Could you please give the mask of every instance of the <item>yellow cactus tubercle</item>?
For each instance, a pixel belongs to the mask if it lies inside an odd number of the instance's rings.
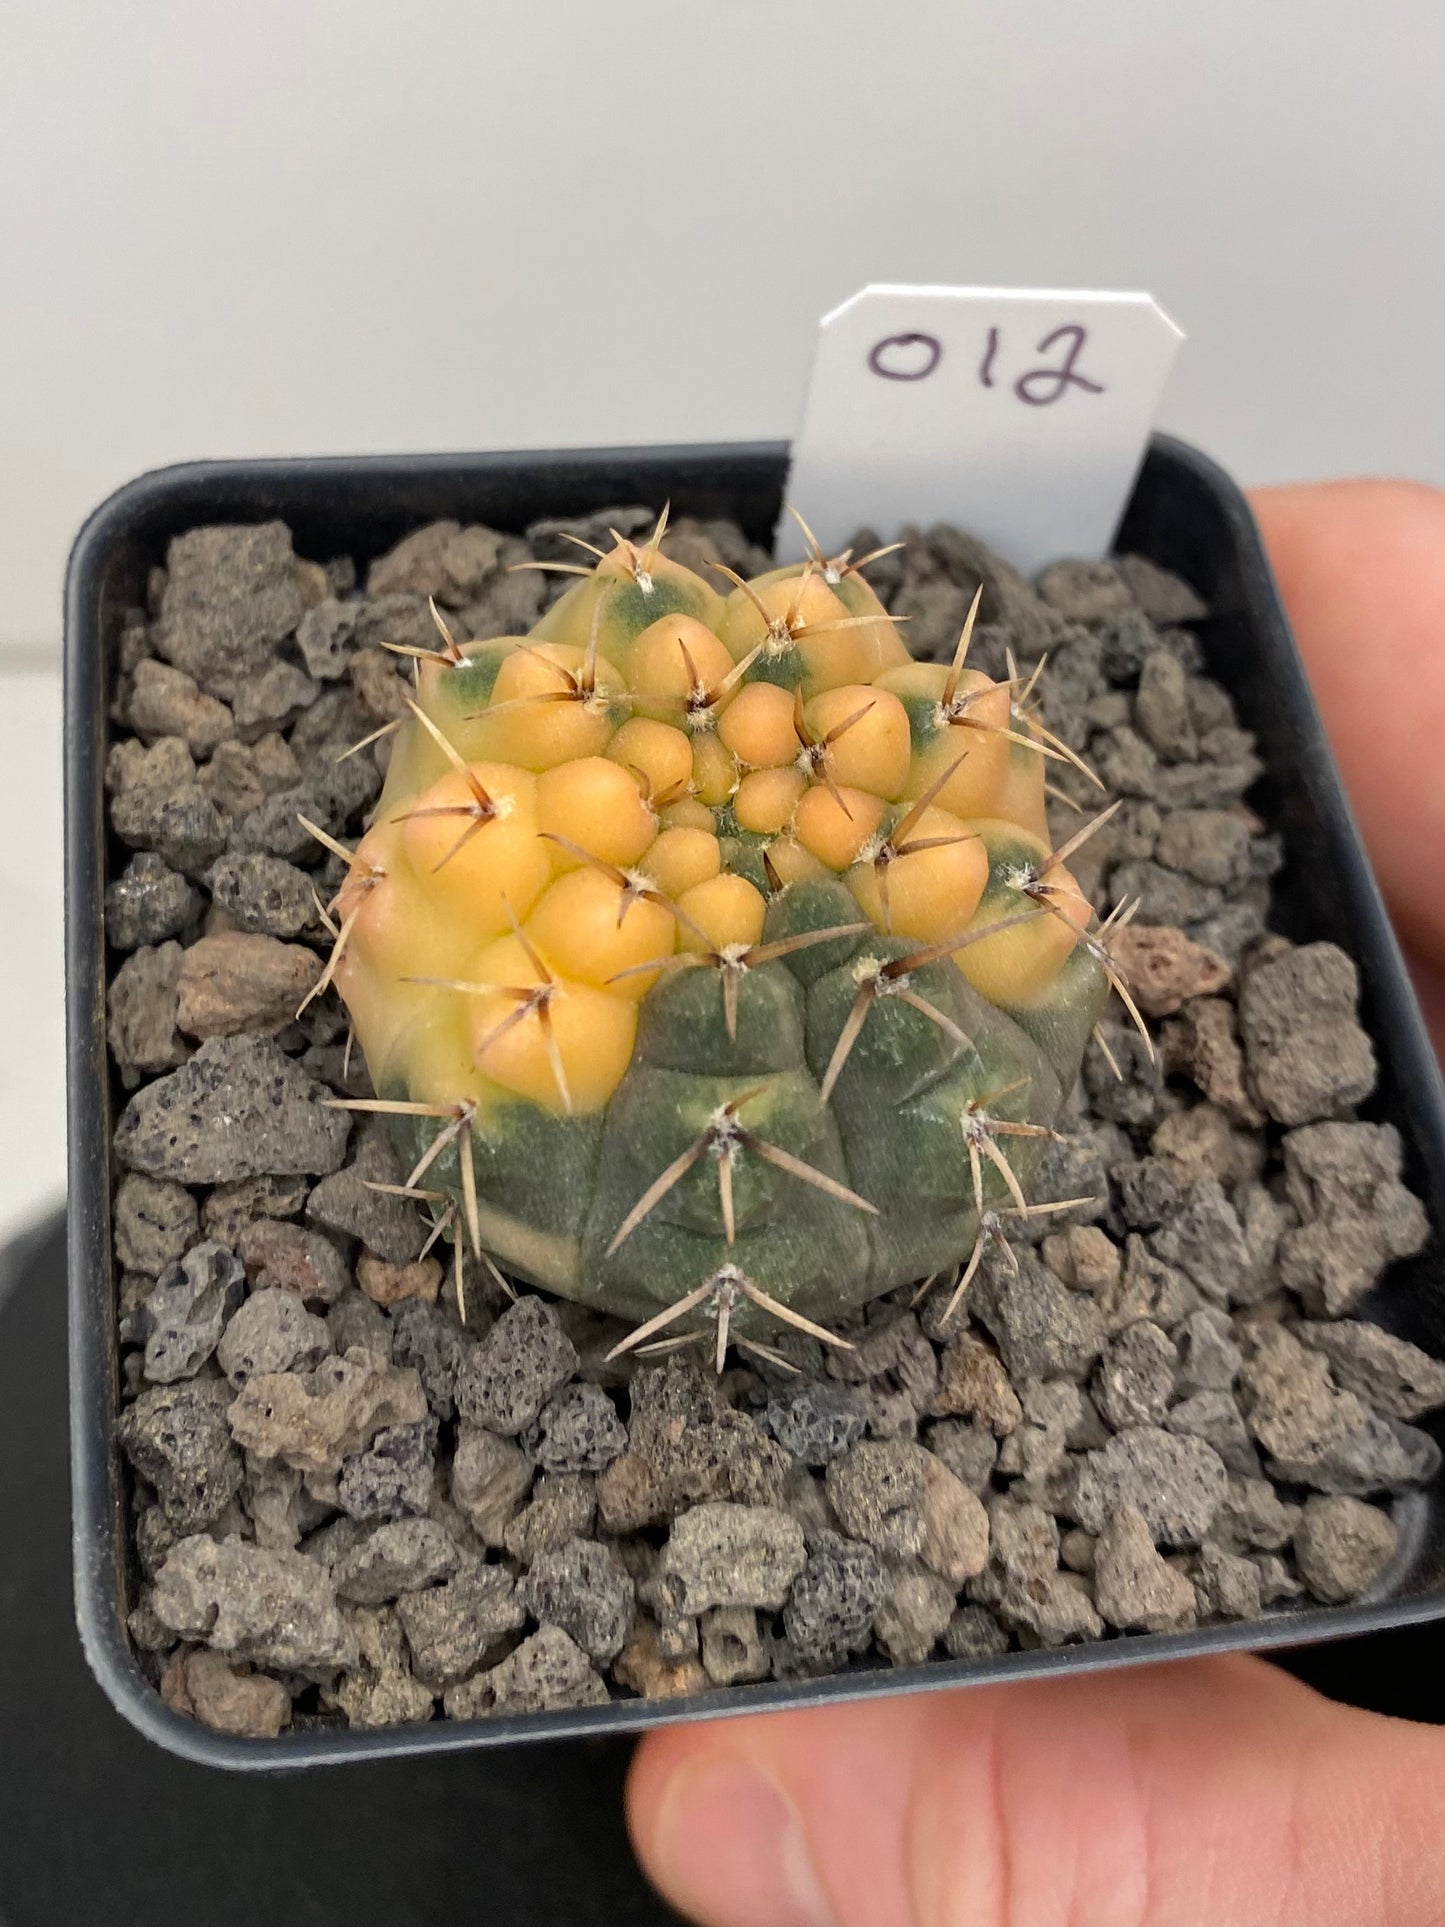
[[[664,554],[661,530],[650,543],[620,542],[551,607],[530,635],[456,645],[419,664],[415,711],[397,735],[381,802],[333,909],[344,940],[334,974],[375,1077],[430,1101],[528,1102],[555,1114],[582,1115],[606,1106],[632,1063],[642,1006],[676,959],[741,952],[761,941],[770,894],[811,878],[840,878],[877,931],[929,945],[1015,917],[1012,926],[957,951],[953,964],[977,991],[1003,1005],[1027,1004],[1051,984],[1089,922],[1089,908],[1044,841],[1044,753],[1014,712],[1010,688],[964,666],[912,662],[901,632],[858,571],[815,559],[747,582],[710,583]],[[1034,918],[1021,922],[1007,864],[1048,882]]]

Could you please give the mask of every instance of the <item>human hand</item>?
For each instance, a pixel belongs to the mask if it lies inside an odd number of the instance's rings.
[[[1445,1062],[1445,701],[1445,492],[1418,484],[1374,481],[1326,483],[1258,491],[1253,505],[1352,805],[1406,954],[1437,1052]]]
[[[643,1741],[628,1784],[629,1827],[644,1867],[671,1902],[708,1927],[1437,1927],[1445,1920],[1445,1733],[1337,1706],[1258,1659],[1231,1657],[1054,1680],[944,1692],[671,1728]],[[1445,493],[1408,484],[1343,483],[1261,491],[1254,504],[1353,804],[1440,1046],[1445,1045],[1445,757]]]

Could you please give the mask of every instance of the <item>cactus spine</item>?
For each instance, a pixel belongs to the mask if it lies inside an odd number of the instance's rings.
[[[1094,824],[1054,851],[1045,822],[1044,761],[1070,754],[1037,723],[1016,680],[998,684],[966,664],[977,598],[951,665],[915,662],[856,561],[826,557],[715,587],[665,555],[665,511],[649,541],[598,551],[528,636],[458,643],[438,616],[438,647],[416,651],[412,713],[396,731],[383,796],[332,909],[336,942],[326,976],[345,1000],[378,1096],[359,1105],[389,1114],[411,1167],[406,1189],[429,1204],[457,1240],[535,1285],[641,1322],[628,1343],[714,1336],[719,1360],[731,1336],[756,1346],[777,1319],[823,1335],[840,1314],[895,1286],[962,1266],[958,1296],[1008,1213],[1030,1212],[1027,1178],[1072,1082],[1114,972],[1107,939],[1066,865]]]

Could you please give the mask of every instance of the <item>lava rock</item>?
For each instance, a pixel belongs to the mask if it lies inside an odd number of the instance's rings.
[[[173,1671],[166,1675],[173,1682],[169,1691],[162,1682],[162,1696],[171,1709],[197,1719],[215,1731],[242,1738],[274,1738],[291,1722],[291,1696],[281,1681],[243,1666],[235,1666],[222,1654],[202,1648],[177,1654]]]
[[[1140,906],[1138,914],[1145,928],[1166,926],[1179,927],[1198,926],[1221,910],[1224,900],[1221,889],[1202,884],[1151,859],[1118,864],[1109,876],[1109,895],[1114,906],[1138,898]],[[1217,978],[1217,966],[1209,966],[1208,983]]]
[[[134,855],[125,870],[107,887],[105,895],[105,931],[108,942],[117,950],[130,951],[158,944],[183,932],[199,915],[204,901],[197,889],[153,851],[141,850]]]
[[[1228,1390],[1203,1390],[1183,1399],[1170,1410],[1165,1421],[1169,1430],[1179,1434],[1202,1439],[1214,1448],[1230,1472],[1246,1477],[1257,1476],[1260,1470],[1258,1457],[1242,1415],[1234,1398]]]
[[[1210,612],[1192,587],[1181,578],[1145,557],[1131,554],[1115,558],[1114,566],[1129,589],[1139,609],[1150,622],[1163,627],[1204,619]]]
[[[1241,1368],[1243,1355],[1233,1336],[1233,1323],[1226,1312],[1213,1306],[1201,1306],[1183,1319],[1175,1334],[1178,1356],[1177,1382],[1181,1391],[1227,1391],[1233,1384]]]
[[[602,1663],[612,1659],[624,1648],[631,1626],[635,1600],[633,1581],[608,1546],[576,1537],[555,1548],[541,1552],[517,1586],[517,1601],[539,1624],[560,1627],[591,1658]]]
[[[247,1450],[265,1459],[277,1459],[312,1477],[338,1474],[343,1460],[363,1451],[383,1429],[420,1423],[428,1413],[418,1374],[386,1363],[372,1353],[357,1349],[339,1357],[327,1357],[311,1373],[287,1372],[261,1375],[247,1382],[230,1406],[228,1417],[234,1439]]]
[[[612,1531],[634,1530],[700,1502],[717,1499],[749,1505],[780,1503],[789,1462],[787,1455],[752,1418],[721,1403],[713,1380],[690,1361],[673,1359],[660,1366],[642,1369],[632,1378],[629,1447],[598,1479],[598,1512]]]
[[[140,1090],[128,1103],[115,1131],[115,1153],[123,1167],[188,1184],[214,1184],[266,1174],[317,1174],[337,1170],[344,1154],[351,1121],[345,1112],[328,1108],[329,1092],[304,1074],[271,1039],[240,1036],[207,1040],[184,1066]]]
[[[193,781],[196,774],[195,762],[182,740],[172,737],[161,739],[147,748],[136,740],[122,739],[112,744],[106,758],[104,785],[108,794],[119,796],[133,790],[153,792],[163,796],[172,794]]]
[[[318,927],[310,880],[302,870],[281,858],[260,854],[234,854],[221,857],[206,875],[213,902],[230,917],[238,932],[284,940],[296,938]]]
[[[360,604],[328,598],[305,612],[296,631],[296,642],[309,675],[318,682],[334,681],[346,676],[349,667],[360,608]]]
[[[242,1234],[251,1223],[261,1219],[287,1219],[297,1216],[305,1203],[307,1188],[304,1178],[273,1176],[269,1174],[219,1185],[209,1193],[202,1207],[201,1218],[205,1233],[240,1253]]]
[[[1195,1590],[1186,1576],[1169,1564],[1155,1548],[1153,1529],[1135,1505],[1121,1505],[1105,1521],[1096,1542],[1094,1561],[1094,1599],[1104,1622],[1124,1631],[1166,1632],[1180,1630],[1194,1623],[1196,1608]]]
[[[1342,1389],[1355,1393],[1376,1411],[1388,1417],[1409,1421],[1445,1404],[1445,1364],[1418,1347],[1373,1324],[1350,1320],[1331,1322],[1303,1321],[1295,1333],[1307,1347],[1321,1352],[1329,1359],[1334,1380]]]
[[[1094,1401],[1102,1418],[1116,1432],[1131,1426],[1160,1422],[1173,1392],[1179,1357],[1173,1340],[1157,1324],[1141,1319],[1111,1339],[1101,1358],[1092,1383]]]
[[[1298,1523],[1301,1507],[1281,1500],[1272,1485],[1262,1477],[1237,1475],[1230,1478],[1228,1492],[1209,1529],[1208,1540],[1230,1550],[1262,1549],[1277,1550],[1289,1544]]]
[[[416,1364],[414,1357],[399,1358],[394,1355],[392,1326],[386,1315],[358,1290],[349,1287],[327,1309],[325,1319],[333,1350],[342,1354],[354,1347],[361,1347],[397,1364]]]
[[[1098,1296],[1106,1294],[1119,1278],[1122,1263],[1118,1248],[1101,1228],[1095,1225],[1076,1225],[1063,1232],[1051,1234],[1044,1239],[1041,1249],[1043,1258],[1049,1269],[1069,1287]]]
[[[319,1233],[282,1219],[256,1219],[243,1229],[237,1242],[238,1253],[256,1289],[275,1288],[290,1292],[307,1304],[333,1305],[350,1287],[346,1266],[335,1246]]]
[[[184,952],[179,973],[177,1026],[187,1034],[198,1038],[232,1036],[242,1032],[275,1033],[290,1023],[319,978],[322,966],[314,952],[302,946],[284,944],[274,937],[233,931],[202,938]]]
[[[1140,1426],[1117,1433],[1104,1448],[1087,1454],[1078,1474],[1073,1504],[1078,1522],[1097,1535],[1120,1506],[1133,1505],[1144,1517],[1157,1546],[1188,1547],[1200,1544],[1226,1495],[1229,1475],[1217,1452],[1202,1440],[1175,1435],[1154,1426]]]
[[[1227,960],[1174,926],[1132,923],[1111,937],[1110,949],[1138,1005],[1146,1015],[1157,1017],[1172,1015],[1189,999],[1213,996],[1228,983],[1233,973]]]
[[[230,1389],[216,1379],[198,1379],[144,1391],[122,1415],[118,1429],[120,1445],[133,1466],[156,1490],[167,1523],[178,1534],[196,1533],[215,1523],[243,1485],[244,1463],[226,1423]]]
[[[784,1449],[806,1465],[823,1465],[840,1456],[862,1437],[868,1422],[869,1410],[867,1402],[854,1387],[828,1380],[796,1381],[774,1390],[769,1399],[766,1414],[768,1428]]]
[[[1005,1593],[997,1611],[1002,1622],[1019,1635],[1021,1645],[1051,1648],[1100,1638],[1105,1627],[1092,1599],[1089,1580],[1072,1572],[1058,1571],[1025,1587]]]
[[[125,1269],[157,1276],[181,1258],[198,1236],[200,1212],[190,1192],[180,1185],[132,1173],[122,1178],[114,1202],[112,1220],[116,1254]]]
[[[123,790],[111,803],[111,822],[117,836],[130,848],[157,853],[170,868],[192,878],[201,878],[227,845],[226,823],[200,783],[191,780],[173,788],[143,783]]]
[[[352,1161],[324,1178],[313,1188],[306,1206],[308,1219],[324,1228],[357,1238],[372,1253],[392,1264],[409,1264],[419,1258],[426,1236],[426,1228],[415,1208],[403,1199],[375,1191],[370,1184],[401,1184],[407,1174],[397,1155],[383,1119],[375,1118],[362,1125]]]
[[[1319,1491],[1363,1497],[1427,1482],[1440,1466],[1441,1450],[1427,1432],[1376,1415],[1353,1393],[1335,1389],[1327,1359],[1279,1327],[1258,1331],[1253,1355],[1246,1360],[1242,1375],[1248,1423],[1254,1436],[1269,1455],[1271,1477]]]
[[[922,1568],[895,1570],[889,1592],[875,1616],[873,1629],[876,1641],[895,1666],[921,1665],[930,1655],[950,1623],[955,1605],[955,1593],[945,1580]]]
[[[396,1364],[417,1369],[429,1403],[439,1418],[450,1421],[456,1414],[457,1380],[476,1344],[452,1316],[433,1305],[414,1298],[398,1304],[390,1322],[392,1359]]]
[[[1157,1122],[1165,1102],[1164,1066],[1134,1025],[1107,1013],[1086,1048],[1081,1074],[1083,1088],[1094,1114],[1135,1134]]]
[[[439,520],[414,531],[372,564],[366,581],[369,598],[400,594],[435,599],[445,607],[460,608],[475,598],[490,577],[500,568],[504,537],[481,524],[462,525],[452,520]],[[604,544],[608,537],[601,533],[596,540]]]
[[[1135,725],[1141,735],[1161,755],[1173,761],[1192,761],[1197,754],[1197,739],[1190,716],[1186,672],[1177,657],[1165,647],[1151,651],[1142,662],[1133,711]]]
[[[612,1665],[612,1676],[617,1684],[647,1699],[677,1699],[705,1690],[708,1679],[696,1655],[695,1621],[676,1622],[694,1630],[693,1652],[678,1651],[663,1627],[640,1615],[624,1648]]]
[[[721,1687],[757,1681],[766,1677],[769,1670],[769,1659],[756,1614],[750,1607],[716,1607],[703,1614],[699,1623],[701,1663],[710,1683]]]
[[[437,1421],[430,1416],[413,1424],[383,1428],[364,1451],[344,1459],[337,1488],[341,1509],[350,1517],[367,1523],[426,1513],[431,1501],[437,1440]]]
[[[1428,1237],[1428,1221],[1420,1203],[1400,1181],[1401,1149],[1398,1133],[1390,1126],[1329,1122],[1289,1131],[1282,1145],[1288,1195],[1303,1222],[1280,1240],[1281,1277],[1312,1312],[1337,1317],[1351,1310],[1374,1285],[1390,1260],[1418,1253]]]
[[[1194,1569],[1194,1588],[1198,1609],[1202,1617],[1217,1619],[1256,1620],[1263,1613],[1263,1590],[1260,1569],[1251,1559],[1229,1552],[1214,1544],[1206,1544],[1197,1556]]]
[[[1070,621],[1090,622],[1128,610],[1135,605],[1135,597],[1113,561],[1081,561],[1067,560],[1050,565],[1038,576],[1037,589],[1043,600]]]
[[[607,1687],[584,1652],[559,1626],[543,1626],[497,1665],[450,1690],[445,1697],[446,1712],[454,1719],[463,1720],[487,1716],[544,1712],[609,1702]]]
[[[438,1261],[429,1257],[418,1259],[407,1264],[394,1264],[365,1252],[357,1259],[356,1271],[358,1284],[367,1297],[379,1306],[391,1308],[412,1300],[434,1306],[441,1291],[442,1269]]]
[[[1148,1242],[1153,1256],[1182,1272],[1207,1299],[1220,1306],[1249,1293],[1256,1277],[1256,1266],[1237,1213],[1216,1178],[1205,1177],[1189,1185],[1182,1208]]]
[[[552,1307],[536,1296],[527,1295],[507,1309],[466,1360],[458,1374],[455,1397],[461,1416],[504,1436],[516,1436],[535,1420],[546,1402],[575,1371],[579,1360]]]
[[[837,1662],[849,1653],[862,1651],[868,1645],[875,1617],[890,1593],[889,1575],[876,1549],[833,1533],[823,1533],[810,1547],[807,1559],[790,1592],[783,1617],[786,1636],[802,1659],[816,1663]]]
[[[997,1657],[1008,1651],[1012,1643],[1008,1630],[1003,1627],[993,1613],[981,1605],[970,1604],[957,1607],[944,1631],[943,1644],[949,1658],[979,1660]]]
[[[1243,1050],[1238,1037],[1235,1006],[1223,998],[1202,995],[1187,1005],[1165,1032],[1165,1056],[1172,1066],[1185,1070],[1208,1100],[1232,1122],[1256,1130],[1265,1123],[1265,1116],[1249,1092]]]
[[[358,1657],[326,1699],[344,1714],[349,1725],[359,1729],[378,1728],[430,1720],[435,1695],[413,1677],[408,1665],[404,1636],[396,1613],[388,1607],[354,1610],[347,1616],[357,1639]]]
[[[1245,977],[1239,999],[1240,1027],[1254,1088],[1268,1114],[1280,1123],[1296,1126],[1327,1118],[1360,1102],[1375,1087],[1376,1065],[1371,1041],[1357,1023],[1358,975],[1352,960],[1334,944],[1313,942],[1255,966]]]
[[[669,1610],[694,1616],[715,1606],[746,1606],[776,1610],[782,1608],[793,1582],[803,1570],[807,1556],[802,1528],[791,1515],[775,1507],[710,1502],[687,1510],[676,1517],[658,1566],[659,1581]]]
[[[1216,809],[1178,809],[1164,817],[1156,849],[1157,861],[1202,883],[1229,889],[1243,883],[1250,874],[1251,834],[1247,821],[1237,811]],[[1210,994],[1227,981],[1228,965],[1221,959],[1225,972],[1203,994]]]
[[[1001,1360],[991,1348],[967,1332],[951,1342],[940,1360],[939,1381],[934,1410],[941,1415],[963,1415],[987,1427],[998,1437],[1006,1436],[1016,1428],[1022,1417],[1022,1408]]]
[[[905,1441],[863,1440],[852,1447],[847,1454],[829,1464],[826,1475],[826,1492],[842,1527],[850,1537],[864,1541],[892,1559],[914,1558],[921,1548],[926,1491],[923,1460],[918,1448]]]
[[[460,1424],[451,1475],[451,1497],[477,1536],[488,1546],[501,1547],[506,1526],[513,1519],[533,1481],[534,1467],[523,1451],[511,1441],[464,1422]]]
[[[1018,1497],[1053,1505],[1061,1502],[1065,1492],[1059,1481],[1068,1474],[1070,1448],[1096,1447],[1104,1443],[1108,1434],[1093,1405],[1078,1387],[1066,1381],[1034,1381],[1023,1386],[1023,1423],[1002,1443],[998,1458],[998,1472],[1018,1482],[1014,1489]]]
[[[281,521],[253,525],[200,527],[174,537],[167,547],[166,583],[153,636],[158,652],[212,694],[230,702],[272,666],[278,646],[295,631],[305,610],[289,531]]]
[[[1207,1178],[1229,1188],[1254,1177],[1264,1161],[1264,1146],[1256,1131],[1237,1129],[1223,1112],[1207,1101],[1168,1111],[1159,1123],[1150,1141],[1151,1152],[1168,1168],[1177,1185],[1185,1189]]]
[[[1000,1443],[991,1428],[978,1419],[963,1421],[949,1418],[931,1426],[924,1437],[926,1448],[936,1456],[973,1492],[980,1495],[988,1488],[992,1474],[1001,1456]],[[1012,1434],[1004,1434],[1004,1444]]]
[[[440,1691],[460,1683],[488,1661],[500,1641],[525,1623],[526,1613],[516,1594],[514,1579],[504,1566],[475,1563],[464,1566],[439,1586],[398,1596],[395,1610],[406,1636],[416,1676],[427,1686]]]
[[[1177,1212],[1182,1202],[1182,1195],[1168,1165],[1158,1158],[1150,1156],[1113,1167],[1110,1176],[1125,1224],[1132,1230],[1147,1231],[1157,1229]]]
[[[601,1472],[627,1447],[627,1433],[610,1398],[600,1386],[587,1382],[567,1384],[549,1399],[523,1436],[523,1447],[539,1466],[550,1472]]]
[[[1301,1127],[1287,1132],[1281,1142],[1287,1193],[1303,1223],[1342,1214],[1372,1216],[1382,1208],[1381,1193],[1400,1180],[1404,1147],[1394,1125],[1332,1121]]]
[[[194,1375],[216,1349],[226,1323],[239,1307],[244,1289],[244,1270],[233,1252],[210,1240],[193,1247],[181,1261],[163,1272],[145,1302],[145,1376],[153,1383],[168,1384]]]
[[[1112,1122],[1083,1120],[1071,1128],[1062,1142],[1045,1141],[1036,1165],[1032,1191],[1039,1202],[1079,1199],[1072,1209],[1052,1212],[1033,1221],[1013,1221],[1010,1238],[1016,1247],[1041,1241],[1044,1236],[1099,1221],[1108,1208],[1108,1170],[1128,1154],[1130,1146],[1125,1133]]]
[[[354,1633],[340,1611],[326,1569],[302,1553],[264,1549],[234,1538],[219,1542],[200,1534],[182,1539],[170,1552],[157,1576],[151,1599],[159,1620],[182,1637],[200,1639],[230,1657],[315,1676],[356,1664],[358,1654]]]
[[[918,1555],[923,1565],[952,1585],[954,1591],[983,1568],[989,1551],[989,1519],[978,1497],[939,1459],[922,1448],[915,1448],[922,1472],[924,1489],[920,1512],[921,1530]]]
[[[457,1570],[462,1557],[451,1535],[434,1519],[413,1517],[382,1523],[332,1567],[332,1580],[338,1597],[366,1606],[376,1606],[395,1600],[399,1594],[415,1592],[450,1577]]]
[[[202,693],[194,679],[184,671],[149,657],[136,664],[126,711],[128,725],[142,741],[151,742],[164,737],[179,737],[199,761],[235,733],[235,721],[229,708],[214,697]]]
[[[990,1541],[986,1565],[967,1587],[969,1599],[998,1610],[1011,1595],[1032,1589],[1037,1595],[1040,1582],[1047,1582],[1057,1570],[1060,1539],[1054,1516],[1038,1504],[1019,1499],[1011,1492],[991,1494],[988,1506]]]
[[[1356,1598],[1369,1590],[1390,1563],[1398,1543],[1398,1528],[1386,1512],[1347,1495],[1308,1498],[1294,1537],[1293,1547],[1301,1576],[1315,1597],[1327,1603],[1339,1603]]]
[[[143,947],[126,958],[112,980],[108,994],[108,1040],[112,1054],[126,1082],[132,1086],[143,1076],[184,1063],[189,1047],[178,1031],[178,984],[185,954],[176,942],[166,942],[157,947]]]
[[[974,1310],[995,1339],[1011,1377],[1015,1382],[1030,1378],[1069,1378],[1082,1381],[1105,1346],[1104,1324],[1097,1306],[1085,1295],[1069,1290],[1028,1252],[1018,1252],[1016,1274],[1001,1262],[982,1265],[975,1287]]]
[[[597,1510],[595,1482],[585,1473],[544,1474],[537,1480],[527,1504],[510,1519],[501,1532],[501,1542],[509,1556],[528,1566],[542,1553],[592,1532]]]

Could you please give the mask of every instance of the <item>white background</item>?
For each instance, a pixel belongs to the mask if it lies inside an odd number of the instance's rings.
[[[1445,6],[1434,0],[620,0],[4,0],[0,10],[0,637],[32,646],[55,638],[62,557],[77,521],[99,495],[141,468],[187,456],[788,435],[797,419],[815,317],[868,280],[1148,288],[1189,334],[1163,415],[1248,479],[1379,468],[1445,480]]]
[[[1445,5],[1433,0],[475,0],[0,0],[0,671],[0,892],[8,941],[0,947],[0,1231],[31,1212],[62,1184],[56,647],[62,560],[76,524],[105,491],[144,467],[195,455],[503,446],[788,435],[797,419],[816,317],[868,280],[1149,288],[1188,333],[1162,415],[1249,480],[1375,469],[1445,481]]]

